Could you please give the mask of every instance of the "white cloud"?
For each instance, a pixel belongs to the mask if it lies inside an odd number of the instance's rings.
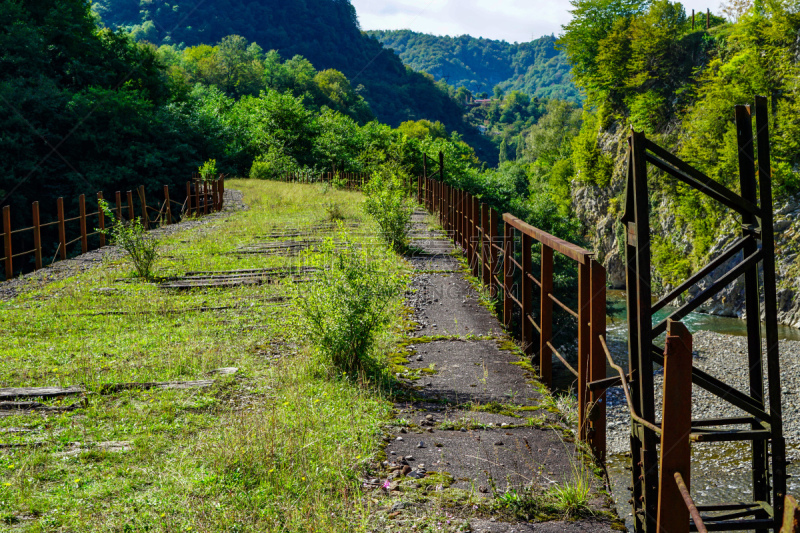
[[[561,31],[561,26],[569,21],[571,5],[567,0],[351,0],[357,11],[362,29],[410,29],[419,32],[453,36],[465,34],[493,39],[522,42],[550,34],[558,35]],[[686,0],[683,4],[689,15],[692,8],[704,13],[707,7],[718,12],[718,0]]]

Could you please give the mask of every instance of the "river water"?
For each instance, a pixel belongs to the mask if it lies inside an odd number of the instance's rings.
[[[697,504],[726,503],[752,500],[750,460],[750,443],[718,443],[692,444],[691,493]],[[630,499],[632,495],[629,489],[631,485],[630,458],[624,455],[609,455],[607,462],[607,471],[611,482],[612,494],[620,517],[624,519],[629,531],[633,531]],[[692,331],[711,331],[727,335],[746,336],[745,322],[738,319],[693,313],[681,321]],[[609,291],[608,300],[611,307],[608,320],[608,341],[628,342],[624,291]],[[788,481],[788,492],[795,495],[800,494],[800,460],[789,464],[787,471],[791,476]],[[781,339],[800,340],[800,330],[781,325],[779,332]],[[622,350],[616,350],[613,354],[615,362],[627,369],[627,354]],[[800,459],[800,446],[787,446],[787,457]],[[673,310],[668,308],[661,311],[656,318],[660,320],[667,317]],[[630,431],[628,426],[618,430]]]

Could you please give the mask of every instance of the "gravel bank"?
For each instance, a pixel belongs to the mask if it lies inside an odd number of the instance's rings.
[[[746,338],[704,331],[693,334],[694,366],[707,372],[739,390],[748,391]],[[780,345],[781,380],[783,413],[783,429],[788,444],[800,444],[800,341],[781,340]],[[608,450],[611,455],[629,451],[629,415],[623,391],[617,387],[608,390]],[[692,392],[693,419],[740,416],[747,414],[695,385]],[[659,419],[662,400],[661,388],[663,384],[663,376],[661,369],[655,374],[656,391],[656,411]],[[610,347],[614,352],[624,351],[625,347],[620,342]]]

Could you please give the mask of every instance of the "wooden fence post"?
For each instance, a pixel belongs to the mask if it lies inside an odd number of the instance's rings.
[[[120,191],[116,191],[115,195],[116,205],[116,214],[117,220],[121,222],[122,220],[122,212],[121,193]]]
[[[680,473],[688,490],[690,486],[690,454],[692,370],[692,336],[686,327],[680,322],[670,320],[668,324],[664,363],[664,394],[663,401],[660,464],[657,516],[657,532],[670,533],[688,533],[690,528],[690,512],[676,483],[675,473]]]
[[[133,221],[135,217],[133,203],[133,197],[132,192],[130,189],[126,194],[128,206],[128,213],[129,221]]]
[[[194,186],[195,208],[195,215],[198,216],[200,215],[200,182],[197,178],[194,181]]]
[[[164,185],[163,187],[165,202],[166,212],[167,224],[173,224],[171,209],[171,203],[169,193],[169,189],[168,185]]]
[[[224,207],[224,177],[220,177],[219,184],[218,183],[219,203],[219,211],[222,211]]]
[[[540,300],[540,342],[539,359],[540,377],[543,383],[549,387],[552,385],[552,353],[549,344],[552,339],[552,317],[553,303],[550,297],[553,290],[553,249],[543,244],[541,246],[541,270],[540,281],[541,285]]]
[[[523,232],[522,237],[522,258],[521,287],[522,293],[520,298],[522,305],[520,330],[521,328],[521,335],[522,345],[526,356],[535,353],[534,342],[533,327],[530,316],[533,311],[533,283],[529,275],[533,272],[532,259],[532,254],[533,238]]]
[[[147,212],[147,207],[145,193],[145,189],[143,185],[140,185],[139,190],[139,195],[141,203],[142,219],[142,223],[145,229],[149,229],[149,216]]]
[[[5,277],[7,281],[13,277],[13,273],[11,229],[10,206],[4,206],[2,211],[3,221],[5,264]]]
[[[578,373],[577,394],[579,440],[586,442],[588,426],[587,420],[588,410],[587,391],[590,340],[589,336],[589,315],[591,311],[590,265],[586,263],[578,263],[578,320],[577,324],[578,344],[578,362],[577,369]]]
[[[100,230],[99,235],[99,246],[103,248],[106,244],[106,237],[103,231],[105,228],[105,222],[104,220],[105,214],[103,210],[100,205],[100,203],[103,199],[103,195],[102,191],[97,193],[98,205],[98,229]]]
[[[511,260],[513,251],[513,236],[514,228],[507,222],[504,226],[503,251],[503,323],[506,330],[509,330],[512,322],[512,306],[511,293],[513,281],[513,264]]]
[[[87,223],[86,222],[86,210],[85,195],[81,194],[79,197],[79,219],[80,229],[81,249],[81,253],[86,253],[88,250]]]
[[[35,256],[35,270],[39,270],[43,267],[42,260],[42,251],[40,227],[40,221],[39,202],[35,201],[32,205],[33,229],[34,246]]]
[[[59,248],[60,256],[62,260],[66,259],[66,243],[65,220],[63,200],[63,197],[59,197],[57,200],[57,205],[58,227],[60,246]]]
[[[590,349],[588,379],[591,382],[602,380],[606,377],[606,360],[601,341],[606,335],[606,270],[599,262],[593,259],[591,263],[591,277],[590,296],[591,300],[590,321]],[[606,405],[605,390],[594,390],[589,393],[588,399],[591,409],[589,417],[588,441],[594,451],[595,456],[602,464],[605,460],[606,452]]]

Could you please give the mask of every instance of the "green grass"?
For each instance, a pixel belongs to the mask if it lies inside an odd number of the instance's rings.
[[[367,524],[375,503],[362,492],[361,483],[381,450],[382,425],[391,417],[392,404],[374,382],[385,386],[391,379],[366,381],[357,377],[331,377],[301,336],[294,301],[271,302],[267,299],[290,293],[283,284],[171,292],[133,277],[129,262],[111,259],[99,267],[41,287],[35,283],[21,295],[0,304],[0,383],[5,387],[84,384],[90,391],[84,406],[71,412],[0,417],[0,443],[20,445],[0,448],[0,531],[359,531]],[[360,211],[361,195],[306,185],[237,180],[227,186],[244,192],[249,209],[215,218],[205,224],[162,239],[162,258],[155,266],[154,275],[166,278],[194,270],[213,271],[293,265],[300,258],[229,254],[238,247],[254,243],[273,228],[326,222],[328,205],[337,204],[336,217],[373,227]],[[207,379],[212,369],[237,366],[238,375],[218,378],[214,387],[185,390],[134,390],[102,395],[102,384]],[[377,338],[376,357],[392,352],[402,329],[399,297],[395,321]],[[354,231],[352,240],[374,242]],[[200,307],[230,307],[201,313]],[[400,259],[394,275],[405,275]],[[69,398],[49,404],[68,404],[79,400]]]

